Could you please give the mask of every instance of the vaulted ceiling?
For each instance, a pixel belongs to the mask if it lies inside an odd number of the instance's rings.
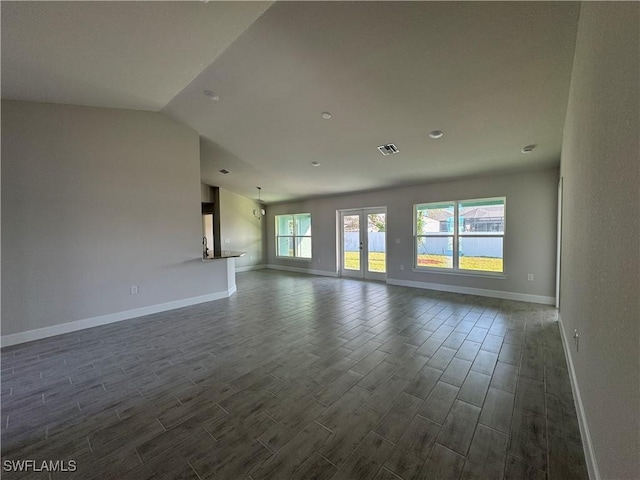
[[[578,2],[179,2],[2,2],[2,98],[158,111],[197,130],[201,136],[201,180],[255,198],[257,185],[262,187],[262,199],[270,202],[419,183],[457,177],[541,168],[558,165],[579,10]],[[383,157],[376,147],[393,142],[400,151]],[[432,130],[443,130],[442,139],[429,138]],[[527,155],[520,151],[529,143],[537,147]]]

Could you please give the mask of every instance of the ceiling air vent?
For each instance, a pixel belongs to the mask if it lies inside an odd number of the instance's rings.
[[[378,149],[382,154],[386,156],[386,155],[395,154],[399,152],[399,150],[396,145],[392,144],[385,144],[387,145],[382,145],[377,147]]]
[[[219,170],[220,173],[225,174],[225,175],[230,173],[230,171],[226,169],[223,169]]]

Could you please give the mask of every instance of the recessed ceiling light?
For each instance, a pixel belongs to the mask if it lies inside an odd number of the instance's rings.
[[[311,162],[311,165],[315,167],[317,167],[321,164],[320,163],[316,161],[312,161],[314,162]]]
[[[323,119],[327,120],[332,118],[332,114],[328,112],[325,111],[324,113],[323,111],[321,115]]]
[[[443,137],[444,134],[443,131],[439,130],[434,130],[429,133],[429,137],[433,139],[438,139],[442,137]]]
[[[212,100],[215,101],[219,100],[219,96],[214,92],[210,90],[205,90],[204,93],[204,95],[208,97]]]
[[[533,144],[529,145],[527,145],[522,148],[522,153],[525,154],[531,153],[535,148],[537,146]]]

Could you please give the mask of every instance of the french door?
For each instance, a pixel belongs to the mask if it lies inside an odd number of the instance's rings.
[[[346,210],[340,211],[340,270],[342,276],[379,280],[386,280],[386,207]]]

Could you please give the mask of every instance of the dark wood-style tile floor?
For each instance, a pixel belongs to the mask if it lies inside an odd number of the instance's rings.
[[[539,305],[406,288],[364,281],[307,276],[265,270],[238,274],[238,294],[222,300],[2,349],[2,459],[75,460],[78,469],[72,473],[3,473],[3,478],[170,479],[338,480],[483,479],[586,479],[587,473],[555,309]]]

